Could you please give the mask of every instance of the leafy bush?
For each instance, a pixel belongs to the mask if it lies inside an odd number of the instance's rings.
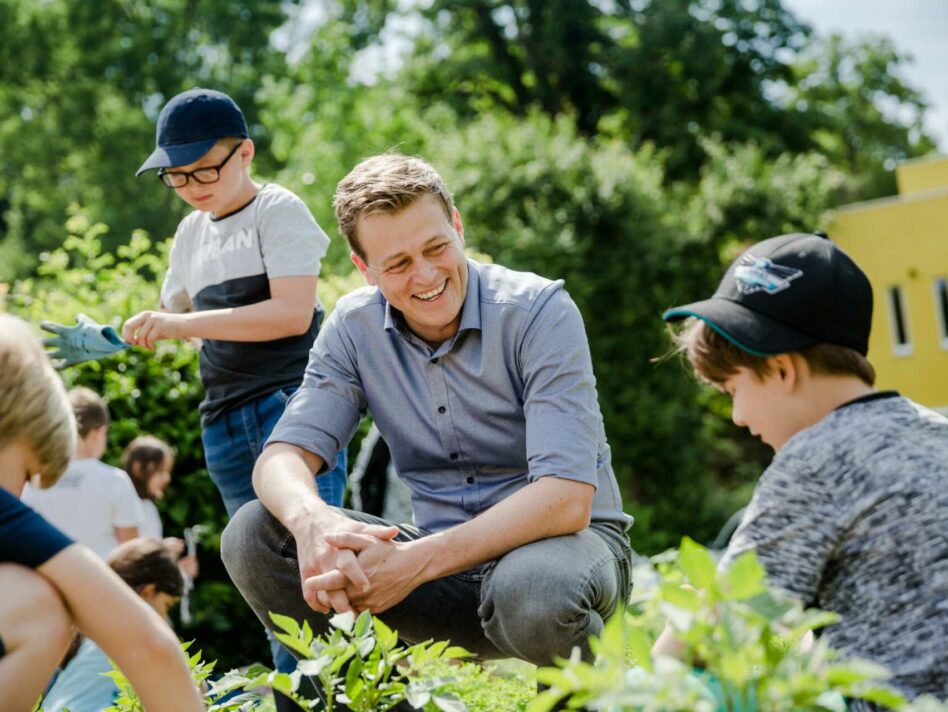
[[[578,651],[555,667],[537,669],[535,679],[549,688],[534,697],[534,678],[518,660],[484,665],[464,661],[468,653],[445,642],[427,642],[407,647],[399,645],[397,633],[369,613],[333,616],[328,633],[315,637],[307,622],[300,625],[286,616],[271,615],[281,632],[276,636],[302,658],[293,673],[276,673],[261,665],[230,671],[209,685],[204,694],[209,711],[265,709],[264,690],[278,689],[308,709],[315,703],[299,692],[303,674],[315,680],[330,709],[389,710],[402,701],[427,712],[547,712],[560,701],[570,709],[657,712],[846,712],[845,698],[858,698],[904,712],[948,712],[948,704],[926,696],[909,703],[884,684],[886,669],[866,661],[843,657],[820,640],[808,647],[800,644],[811,632],[837,621],[837,615],[804,607],[767,587],[764,571],[752,552],[739,557],[727,572],[719,572],[709,551],[686,538],[677,552],[669,552],[637,566],[634,575],[638,590],[626,609],[607,623],[601,636],[591,641],[595,662],[580,661]],[[683,661],[651,654],[651,646],[668,621],[684,645]],[[121,691],[113,712],[141,712],[141,703],[119,670],[110,673]],[[204,663],[200,651],[189,658],[196,683],[208,682],[215,663]]]
[[[710,552],[685,537],[676,557],[659,557],[659,570],[646,566],[636,570],[637,585],[643,585],[625,612],[608,621],[601,637],[592,641],[596,659],[593,663],[582,662],[576,655],[555,667],[537,670],[537,679],[550,687],[528,706],[528,712],[548,712],[557,701],[568,699],[567,707],[609,711],[638,710],[645,712],[725,712],[846,711],[845,698],[860,698],[894,710],[945,710],[948,706],[926,698],[908,705],[902,696],[883,684],[888,675],[884,667],[857,658],[844,658],[821,638],[808,647],[800,642],[813,631],[839,620],[835,614],[807,608],[766,586],[765,571],[752,551],[738,558],[727,572],[719,572]],[[682,661],[652,654],[651,649],[666,619],[683,645]]]

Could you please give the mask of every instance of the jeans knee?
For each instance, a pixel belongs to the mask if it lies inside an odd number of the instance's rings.
[[[577,644],[584,652],[588,652],[588,638],[591,633],[599,633],[603,620],[576,594],[575,581],[571,587],[552,572],[542,585],[535,585],[540,581],[534,577],[532,586],[526,581],[517,581],[509,577],[491,583],[480,610],[485,635],[500,649],[509,654],[538,665],[550,665],[556,656],[567,657]]]
[[[238,585],[248,577],[243,575],[245,570],[252,566],[257,557],[257,549],[261,542],[260,532],[265,518],[271,516],[259,501],[254,500],[241,507],[230,520],[221,535],[221,558],[230,577]]]

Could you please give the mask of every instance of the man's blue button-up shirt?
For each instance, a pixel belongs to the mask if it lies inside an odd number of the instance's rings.
[[[353,435],[362,416],[368,409],[388,446],[399,475],[411,490],[416,526],[429,531],[438,531],[467,521],[543,475],[589,483],[595,487],[592,521],[613,521],[625,530],[632,521],[623,511],[598,403],[587,339],[581,315],[561,282],[468,260],[468,284],[458,333],[435,349],[413,334],[377,288],[361,288],[341,298],[316,339],[301,388],[296,392],[268,441],[294,444],[331,463]]]

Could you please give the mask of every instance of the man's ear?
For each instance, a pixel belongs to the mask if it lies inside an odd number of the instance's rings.
[[[153,583],[147,583],[137,589],[137,595],[147,602],[150,602],[157,594],[156,585]]]
[[[465,244],[464,235],[463,224],[458,210],[455,206],[453,213],[453,226],[457,234],[459,239],[462,246]]]
[[[371,271],[368,268],[368,266],[362,258],[354,252],[350,252],[350,258],[353,263],[360,271],[370,286],[376,286],[377,282]]]

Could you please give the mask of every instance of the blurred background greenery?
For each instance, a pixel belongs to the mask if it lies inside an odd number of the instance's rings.
[[[585,316],[606,426],[627,508],[636,518],[632,546],[646,555],[676,544],[684,534],[705,542],[747,498],[769,452],[729,424],[727,403],[694,382],[677,362],[655,363],[669,347],[659,315],[666,307],[708,294],[728,261],[748,242],[786,232],[825,229],[834,205],[895,193],[894,162],[929,153],[935,146],[922,127],[926,102],[902,75],[907,58],[885,39],[848,40],[818,35],[777,0],[312,0],[303,3],[260,0],[0,0],[0,307],[36,322],[44,318],[70,323],[79,310],[110,324],[156,303],[169,238],[187,207],[150,175],[135,180],[134,171],[154,146],[154,120],[166,99],[196,85],[230,93],[245,110],[257,148],[256,177],[282,183],[301,195],[330,235],[337,236],[330,202],[337,181],[362,157],[393,148],[427,157],[445,176],[464,219],[468,245],[507,266],[563,279]],[[212,528],[194,598],[195,628],[181,631],[225,668],[267,657],[257,625],[227,580],[214,551],[225,513],[204,468],[196,406],[201,397],[193,349],[166,343],[154,354],[137,351],[65,371],[68,384],[86,384],[106,394],[114,417],[109,461],[139,432],[157,433],[178,448],[176,479],[162,507],[169,535],[194,522]],[[325,303],[362,282],[349,263],[344,240],[336,238],[325,261],[320,293]]]

